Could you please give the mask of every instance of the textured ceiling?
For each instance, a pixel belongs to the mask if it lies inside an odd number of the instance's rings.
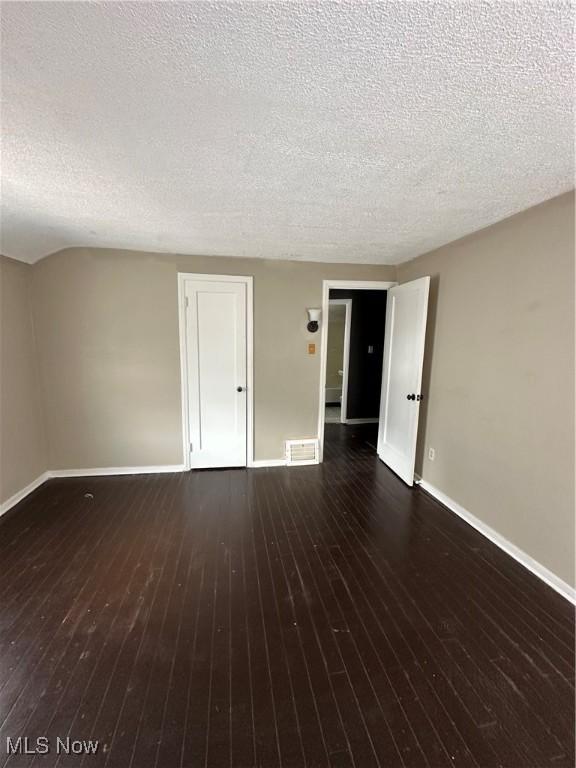
[[[218,2],[98,3],[2,2],[3,192],[2,251],[29,262],[67,246],[104,246],[155,251],[391,264],[401,262],[573,188],[572,15],[571,3],[553,0],[401,2]]]

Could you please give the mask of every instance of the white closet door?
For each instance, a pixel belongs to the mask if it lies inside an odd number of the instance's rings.
[[[245,283],[187,280],[185,285],[186,311],[188,402],[191,468],[210,468],[247,466],[247,400],[246,287]]]

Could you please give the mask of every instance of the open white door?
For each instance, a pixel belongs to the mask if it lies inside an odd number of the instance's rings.
[[[416,447],[420,402],[422,398],[421,385],[430,277],[425,277],[388,289],[381,400],[378,441],[378,456],[385,463],[409,485],[413,485]]]
[[[186,316],[185,325],[186,331],[187,407],[190,462],[192,468],[239,467],[247,465],[247,369],[246,284],[230,279],[220,280],[185,279]]]

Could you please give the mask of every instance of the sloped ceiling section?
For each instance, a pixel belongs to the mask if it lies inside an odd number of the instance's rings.
[[[403,262],[573,187],[573,83],[572,12],[570,3],[556,0],[401,2],[217,2],[82,3],[10,2],[2,3],[3,188],[2,251],[10,256],[31,262],[67,246],[101,246],[152,251],[391,264]]]

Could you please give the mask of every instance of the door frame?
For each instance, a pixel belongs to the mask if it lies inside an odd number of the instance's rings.
[[[246,437],[247,441],[246,466],[251,467],[254,463],[254,412],[253,359],[253,277],[240,275],[221,275],[197,273],[179,272],[177,276],[178,280],[178,304],[181,390],[182,445],[184,472],[191,469],[189,422],[189,413],[187,357],[185,286],[187,281],[227,282],[242,283],[246,285],[246,372],[247,408],[246,412],[247,424]]]
[[[320,365],[319,382],[318,419],[319,462],[323,461],[325,423],[325,390],[327,355],[328,318],[329,302],[329,290],[387,290],[397,285],[397,281],[322,280],[322,304],[320,350]]]
[[[342,363],[343,367],[341,407],[341,423],[346,423],[347,403],[348,378],[349,368],[350,340],[351,321],[352,311],[352,299],[329,299],[329,307],[333,305],[344,306],[346,310],[345,315],[344,341],[343,350],[343,359]]]

